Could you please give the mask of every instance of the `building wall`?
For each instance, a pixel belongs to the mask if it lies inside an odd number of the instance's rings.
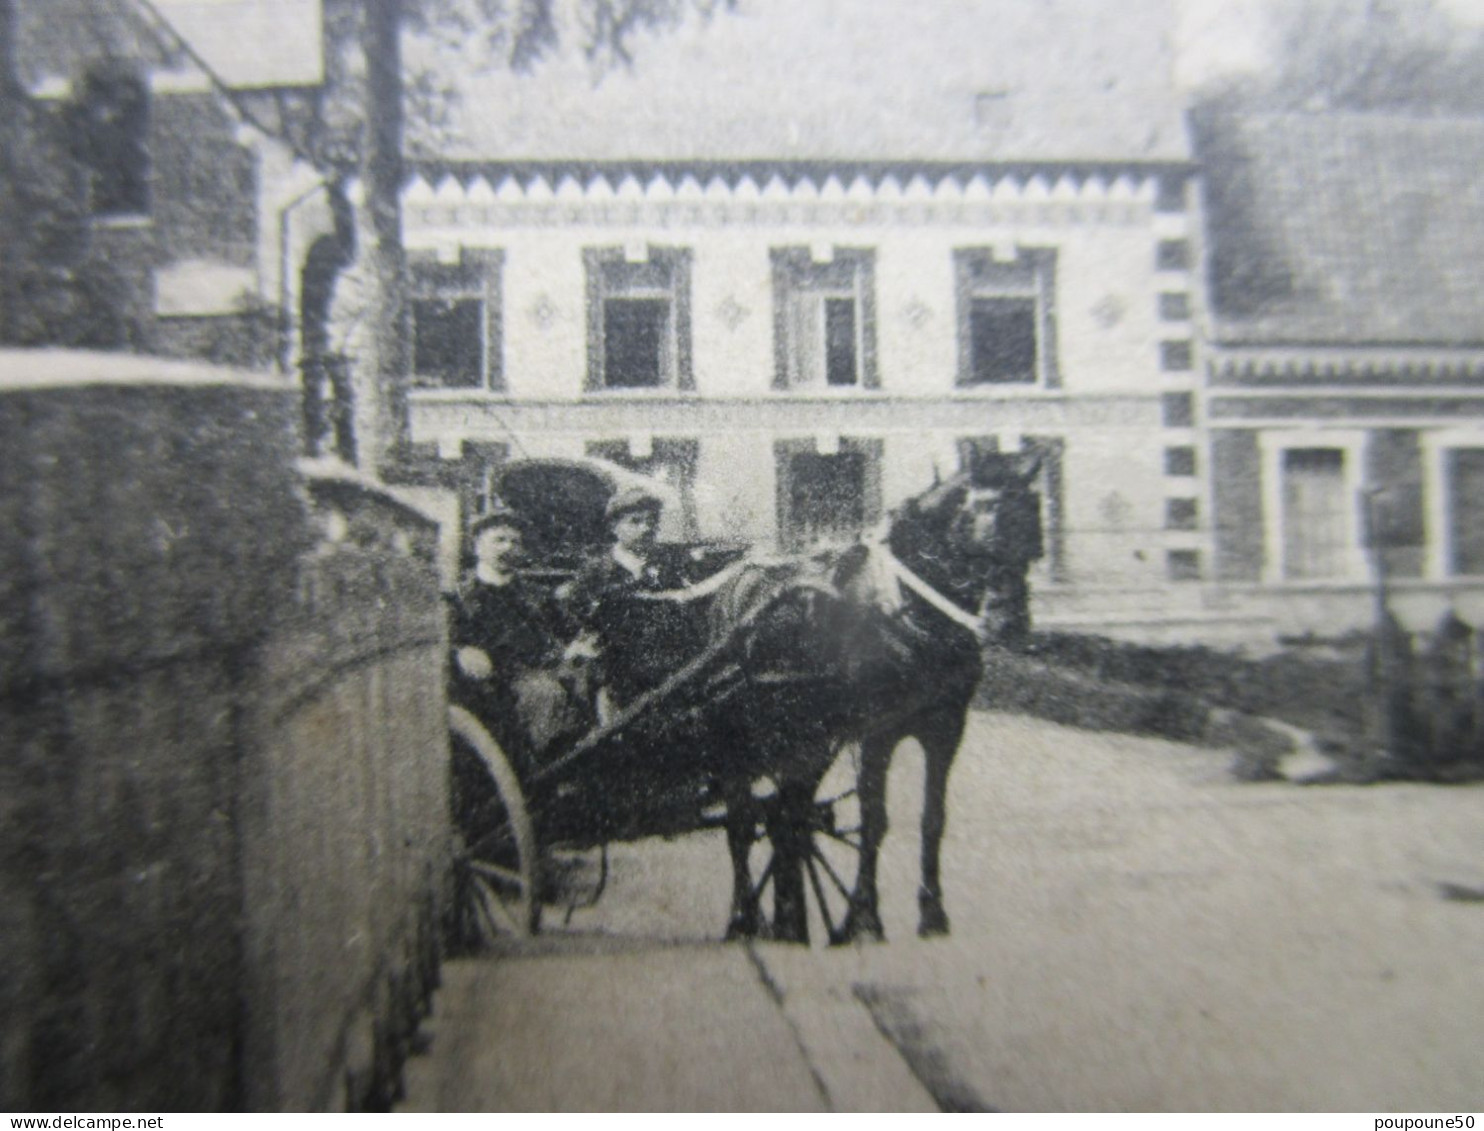
[[[1361,358],[1360,351],[1218,351],[1213,359],[1208,396],[1213,473],[1216,579],[1230,587],[1229,598],[1246,607],[1264,606],[1280,620],[1280,633],[1332,635],[1365,627],[1373,621],[1378,554],[1393,594],[1392,609],[1416,630],[1430,629],[1446,611],[1474,613],[1484,581],[1471,557],[1458,549],[1477,517],[1460,512],[1456,493],[1471,486],[1458,482],[1453,453],[1484,451],[1484,398],[1475,393],[1478,358],[1416,349]],[[1286,452],[1315,449],[1340,453],[1341,480],[1327,508],[1343,541],[1324,577],[1305,576],[1287,560],[1288,508],[1300,505],[1288,494]],[[1379,547],[1370,538],[1372,527],[1379,533]]]
[[[297,553],[308,539],[293,480],[290,390],[241,375],[134,369],[97,356],[6,353],[1,479],[4,643],[0,687],[6,731],[0,773],[7,831],[0,860],[0,986],[4,986],[0,1103],[15,1111],[65,1107],[211,1110],[240,1105],[242,1083],[234,1049],[242,1018],[241,880],[234,841],[243,672],[265,623],[292,598]],[[108,459],[76,458],[101,448]]]
[[[434,525],[373,488],[302,479],[297,466],[297,396],[290,381],[178,362],[77,353],[9,351],[0,356],[0,858],[0,1105],[9,1110],[309,1110],[390,1103],[398,1062],[436,982],[439,927],[450,877],[443,613],[433,555]]]
[[[17,48],[27,100],[21,115],[23,185],[15,186],[29,232],[18,255],[20,308],[8,318],[7,336],[19,345],[51,344],[121,349],[261,368],[274,358],[282,293],[280,210],[304,185],[305,171],[282,152],[283,146],[247,129],[205,77],[166,57],[155,37],[123,10],[91,0],[68,0],[69,16],[23,4]],[[147,123],[142,145],[146,198],[138,208],[101,212],[90,198],[85,119],[90,74],[126,75],[142,89]],[[96,36],[55,34],[57,22],[70,19],[77,28],[87,20],[99,21]]]
[[[1203,532],[1167,531],[1165,446],[1193,442],[1193,421],[1168,427],[1163,396],[1189,378],[1166,368],[1162,342],[1190,339],[1189,327],[1161,317],[1159,294],[1190,290],[1188,263],[1161,259],[1161,243],[1187,239],[1187,217],[1179,205],[1159,204],[1155,177],[1081,177],[895,179],[755,184],[638,183],[615,176],[590,182],[532,180],[414,182],[404,200],[408,247],[452,264],[469,248],[501,251],[502,352],[497,389],[420,391],[412,394],[411,439],[457,461],[465,441],[509,441],[512,455],[579,455],[593,439],[627,438],[642,448],[656,436],[699,438],[698,513],[703,535],[770,541],[777,537],[775,443],[805,439],[827,453],[853,441],[881,440],[881,494],[890,508],[957,466],[960,440],[989,438],[1002,449],[1060,440],[1062,556],[1054,577],[1082,586],[1163,585],[1171,546],[1201,551]],[[648,247],[689,249],[694,392],[586,390],[588,319],[584,248],[623,247],[639,259]],[[797,392],[775,388],[774,284],[770,250],[798,246],[825,260],[833,249],[872,249],[878,387]],[[987,247],[1003,262],[1022,249],[1054,250],[1055,381],[1041,386],[959,387],[959,316],[954,251]],[[1041,583],[1053,582],[1051,562],[1044,564]]]

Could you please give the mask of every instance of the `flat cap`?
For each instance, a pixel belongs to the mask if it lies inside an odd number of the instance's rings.
[[[527,530],[528,524],[519,513],[506,505],[497,503],[484,513],[476,517],[471,523],[469,529],[469,538],[474,539],[489,529],[502,526],[514,529],[524,534]]]
[[[659,497],[641,487],[622,488],[610,499],[605,508],[605,517],[610,521],[626,513],[642,510],[651,510],[659,514],[663,509],[663,502]]]

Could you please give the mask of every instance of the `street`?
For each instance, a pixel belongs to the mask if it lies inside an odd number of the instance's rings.
[[[616,847],[606,899],[529,943],[448,966],[424,1052],[408,1064],[405,1110],[665,1108],[865,1110],[1479,1110],[1484,1094],[1484,798],[1479,786],[1303,787],[1235,782],[1225,753],[1147,739],[1076,731],[1025,718],[976,713],[952,777],[944,878],[952,936],[924,943],[914,936],[920,755],[906,746],[894,767],[881,880],[887,944],[838,948],[719,944],[730,887],[725,845],[718,834]]]

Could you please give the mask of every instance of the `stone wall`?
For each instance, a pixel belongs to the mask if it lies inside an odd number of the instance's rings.
[[[247,1107],[257,1109],[385,1108],[392,1100],[406,1046],[435,989],[449,856],[445,629],[435,561],[437,533],[434,523],[350,475],[317,469],[307,481],[318,544],[302,567],[293,608],[267,642],[261,667],[264,680],[244,720],[253,738],[254,771],[245,778],[240,811],[248,919],[245,939],[251,1009],[247,1031]]]
[[[428,521],[357,484],[351,505],[326,510],[326,490],[295,467],[297,396],[278,380],[149,359],[56,353],[0,356],[0,820],[0,1108],[131,1110],[339,1107],[386,1102],[398,1052],[437,974],[436,934],[447,864],[443,633]]]

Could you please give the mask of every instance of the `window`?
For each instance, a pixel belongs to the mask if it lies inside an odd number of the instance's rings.
[[[87,207],[94,217],[147,216],[150,207],[149,98],[147,85],[135,75],[110,71],[94,71],[85,76],[80,100],[73,108],[73,142],[77,158],[85,170]]]
[[[970,387],[1007,384],[1027,384],[1053,387],[1057,385],[1053,299],[1055,291],[1055,252],[1048,249],[1020,249],[1012,262],[998,262],[989,249],[961,249],[954,252],[959,318],[959,386]]]
[[[699,458],[699,443],[692,439],[657,438],[651,441],[648,455],[636,455],[628,439],[591,441],[585,446],[588,455],[607,460],[636,472],[667,483],[675,489],[680,501],[680,514],[672,517],[677,521],[681,538],[694,541],[699,535],[695,490],[696,471]]]
[[[842,440],[837,451],[826,453],[817,451],[812,441],[779,441],[776,450],[780,538],[785,548],[795,550],[851,539],[881,517],[881,443],[877,441]]]
[[[1454,575],[1476,576],[1484,575],[1484,449],[1456,448],[1445,453],[1448,499],[1448,517],[1451,553],[1449,572]]]
[[[775,322],[775,387],[788,389],[877,388],[875,356],[874,255],[870,250],[835,248],[828,262],[816,262],[808,248],[793,247],[772,249]]]
[[[503,254],[497,251],[465,249],[458,264],[444,265],[425,255],[410,257],[411,357],[413,384],[424,387],[467,389],[497,389],[502,386],[500,289]]]
[[[1162,271],[1185,271],[1190,269],[1191,259],[1190,246],[1188,241],[1181,239],[1159,240],[1156,250],[1156,269]]]
[[[456,495],[464,528],[501,501],[495,491],[500,471],[510,458],[510,445],[506,443],[464,439],[460,446],[460,458],[449,459],[439,455],[439,444],[433,441],[409,442],[395,468],[395,484],[437,488]]]
[[[1186,178],[1178,175],[1166,175],[1158,178],[1157,186],[1156,211],[1163,213],[1181,213],[1187,208],[1186,195]]]
[[[454,387],[479,386],[482,382],[484,344],[483,339],[483,303],[473,298],[413,299],[413,335],[414,373],[420,379],[430,383]]]
[[[1283,577],[1294,580],[1319,580],[1346,576],[1351,559],[1350,518],[1351,502],[1346,482],[1344,449],[1333,448],[1288,448],[1281,453],[1281,481]]]
[[[1190,477],[1196,475],[1196,455],[1194,447],[1184,446],[1165,448],[1165,475],[1175,477]]]
[[[1199,550],[1170,550],[1166,555],[1167,576],[1171,581],[1182,582],[1199,581],[1201,576]]]
[[[1166,341],[1160,343],[1161,369],[1171,372],[1183,372],[1190,371],[1194,365],[1192,343],[1188,341]]]
[[[831,455],[800,453],[791,458],[788,477],[788,530],[791,541],[808,545],[824,540],[853,536],[864,527],[865,458],[860,452],[843,452]]]
[[[1165,321],[1185,321],[1190,319],[1190,304],[1188,294],[1181,292],[1166,292],[1159,295],[1159,317]]]
[[[622,248],[587,249],[585,253],[588,293],[588,390],[693,389],[690,349],[690,254],[687,250],[649,247],[644,262],[633,261]]]
[[[1168,393],[1161,396],[1162,421],[1165,427],[1192,427],[1194,423],[1194,400],[1190,393]]]
[[[1189,498],[1172,498],[1166,500],[1165,528],[1170,530],[1185,531],[1196,530],[1198,526],[1198,509],[1197,500]]]

